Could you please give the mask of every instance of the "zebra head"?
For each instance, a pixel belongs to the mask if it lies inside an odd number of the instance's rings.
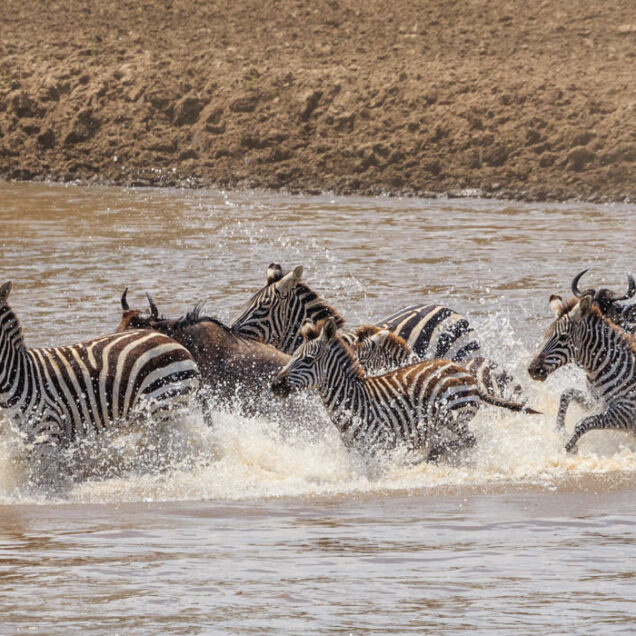
[[[302,336],[306,339],[295,352],[286,366],[282,368],[276,377],[272,385],[272,390],[278,397],[285,397],[295,390],[318,387],[324,380],[328,372],[329,362],[332,344],[337,339],[337,326],[335,321],[330,318],[322,323],[322,328],[311,323],[306,323],[301,330]]]
[[[556,320],[546,329],[546,340],[540,352],[533,360],[527,369],[530,375],[534,380],[544,381],[552,372],[570,362],[578,359],[585,339],[586,331],[585,319],[590,315],[593,305],[593,295],[587,294],[564,302],[561,297],[554,295],[550,297],[550,305],[556,316]]]
[[[397,369],[421,361],[404,339],[386,329],[382,329],[376,326],[363,326],[356,330],[357,340],[354,344],[354,349],[359,362],[368,373],[373,374],[379,372]]]
[[[344,324],[344,319],[309,287],[301,282],[303,270],[302,266],[296,267],[293,271],[283,275],[280,265],[272,264],[267,271],[267,284],[248,301],[238,318],[232,323],[231,328],[235,334],[274,346],[285,353],[293,353],[302,342],[301,327],[307,320],[314,322],[331,316],[335,319],[338,327]]]

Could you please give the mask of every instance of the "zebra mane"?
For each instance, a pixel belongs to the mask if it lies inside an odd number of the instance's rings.
[[[366,373],[359,361],[352,346],[339,334],[337,334],[336,339],[344,349],[351,360],[353,369],[356,376],[362,378],[366,376]],[[316,339],[320,336],[326,319],[323,319],[315,323],[307,322],[301,328],[301,334],[306,342]]]
[[[170,329],[181,329],[205,322],[210,322],[216,324],[227,332],[232,333],[230,328],[217,318],[201,314],[205,301],[201,301],[195,305],[193,309],[177,319],[167,319],[162,316],[159,320],[155,321],[155,325]]]
[[[335,339],[336,341],[344,350],[351,363],[353,372],[357,378],[364,379],[367,375],[364,369],[360,363],[352,347],[338,334],[336,334]]]
[[[333,318],[338,328],[342,328],[345,323],[345,319],[336,309],[331,306],[307,285],[302,282],[298,282],[295,288],[296,292],[300,292],[304,297],[304,301],[307,311],[311,314],[311,318],[314,323],[324,320],[328,318]]]

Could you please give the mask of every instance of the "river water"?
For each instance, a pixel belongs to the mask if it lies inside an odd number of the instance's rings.
[[[632,205],[530,204],[477,200],[427,200],[387,198],[290,197],[271,193],[93,188],[0,183],[0,281],[13,280],[11,304],[21,318],[29,347],[64,344],[114,331],[120,315],[119,296],[128,285],[131,305],[143,305],[143,292],[151,291],[164,314],[177,316],[206,298],[206,312],[229,322],[249,296],[262,285],[269,262],[305,266],[305,279],[354,324],[377,320],[398,307],[426,300],[447,304],[471,318],[486,352],[516,373],[541,416],[524,416],[484,407],[471,425],[479,445],[457,464],[390,466],[372,475],[345,453],[336,434],[310,400],[304,420],[289,428],[264,418],[243,418],[231,409],[215,413],[215,426],[208,430],[194,414],[170,432],[128,431],[75,454],[59,476],[59,464],[44,457],[35,462],[19,435],[0,422],[0,633],[273,633],[459,633],[469,630],[506,633],[633,633],[636,617],[634,585],[636,462],[636,439],[620,432],[593,432],[581,439],[578,455],[567,455],[553,426],[560,390],[583,383],[580,371],[563,369],[543,384],[532,383],[524,371],[551,319],[547,299],[552,292],[568,295],[571,276],[589,266],[589,283],[625,290],[627,271],[635,271],[636,207]],[[574,407],[566,422],[569,431],[583,412]]]

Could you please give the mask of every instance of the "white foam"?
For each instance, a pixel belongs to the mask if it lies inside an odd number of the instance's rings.
[[[0,422],[0,503],[39,502],[106,502],[214,499],[225,500],[289,496],[306,496],[445,488],[460,490],[493,485],[559,488],[573,478],[615,473],[636,474],[636,436],[619,431],[592,431],[580,439],[578,455],[567,454],[564,449],[567,434],[555,432],[554,424],[560,391],[573,386],[583,387],[584,378],[579,370],[563,369],[543,383],[531,382],[525,371],[531,355],[515,338],[506,317],[498,316],[485,320],[480,331],[500,334],[503,361],[522,383],[533,407],[543,411],[543,416],[519,414],[484,405],[470,426],[477,438],[477,445],[452,463],[384,466],[382,470],[370,470],[346,452],[335,429],[326,419],[318,400],[307,399],[304,410],[297,405],[295,422],[273,417],[245,417],[224,409],[213,412],[214,425],[208,428],[198,417],[190,416],[175,425],[150,426],[92,440],[78,449],[60,454],[39,452],[34,462],[32,450],[16,432]],[[573,405],[565,422],[568,433],[584,414],[583,410]]]

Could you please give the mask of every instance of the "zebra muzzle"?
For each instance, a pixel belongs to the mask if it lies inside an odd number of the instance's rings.
[[[292,388],[287,377],[278,375],[271,385],[271,389],[275,396],[283,398],[287,397],[292,391]]]
[[[544,367],[545,359],[543,355],[539,355],[528,367],[528,372],[531,378],[538,381],[543,381],[549,376],[548,370]]]

